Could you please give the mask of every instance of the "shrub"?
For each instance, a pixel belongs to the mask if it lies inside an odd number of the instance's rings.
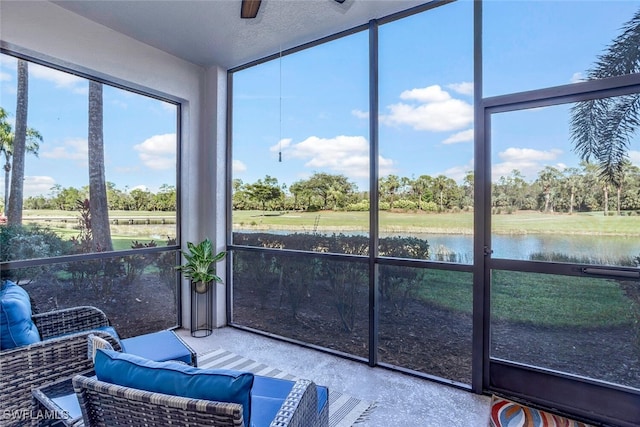
[[[370,207],[369,201],[367,200],[363,200],[356,203],[349,204],[346,206],[346,210],[349,211],[356,211],[360,212],[365,211],[369,211]]]
[[[8,261],[17,260],[37,259],[65,255],[71,253],[71,246],[69,242],[63,240],[52,231],[46,228],[35,225],[21,226],[23,225],[5,225],[0,227],[0,261],[4,262]],[[50,268],[49,266],[40,266],[38,267],[30,267],[17,270],[2,271],[2,278],[11,280],[17,283],[24,281],[30,282]]]
[[[419,206],[416,202],[410,200],[404,199],[400,199],[396,201],[393,203],[394,209],[409,210],[417,210]]]
[[[438,209],[438,205],[435,202],[431,201],[427,202],[425,202],[421,204],[422,211],[423,210],[429,212],[437,212],[439,208]]]
[[[146,268],[153,263],[153,259],[154,255],[140,254],[130,255],[123,257],[123,263],[125,275],[124,276],[125,284],[130,285],[140,278]],[[153,241],[146,243],[142,243],[137,241],[132,241],[131,248],[134,249],[157,247],[157,244]]]

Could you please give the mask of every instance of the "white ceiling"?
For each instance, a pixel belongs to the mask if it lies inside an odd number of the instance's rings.
[[[341,4],[333,0],[263,0],[256,19],[240,19],[241,0],[86,0],[51,0],[57,5],[140,41],[196,64],[206,66],[217,65],[227,69],[242,65],[254,60],[367,23],[372,19],[380,18],[430,2],[429,0],[346,0]]]

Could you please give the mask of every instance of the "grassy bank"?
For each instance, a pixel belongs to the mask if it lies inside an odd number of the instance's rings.
[[[626,297],[619,283],[614,280],[593,278],[571,277],[543,274],[505,271],[494,271],[493,276],[491,301],[492,307],[492,320],[516,322],[545,327],[611,327],[625,325],[632,325],[635,320],[632,301]],[[444,308],[472,315],[472,273],[467,273],[437,270],[426,270],[422,275],[417,296],[425,301]]]
[[[530,211],[520,211],[513,214],[492,215],[492,231],[497,234],[582,234],[640,236],[640,215],[605,216],[600,212],[568,214],[547,214]],[[365,232],[369,230],[369,212],[339,212],[331,211],[309,212],[291,212],[283,213],[255,211],[233,211],[233,225],[235,229],[253,230],[298,230],[302,232],[323,231],[360,231]],[[448,213],[442,214],[418,212],[396,212],[380,211],[379,216],[381,233],[436,233],[473,234],[473,212]],[[151,238],[166,238],[166,230],[175,230],[175,224],[167,224],[167,227],[141,226],[130,226],[124,224],[112,227],[113,237],[122,236],[143,237],[144,232]],[[52,210],[25,210],[23,216],[26,223],[34,220],[41,224],[48,224],[42,219],[53,217],[75,220],[79,215],[75,212]],[[175,212],[127,211],[110,211],[110,218],[144,218],[175,217]],[[61,230],[73,228],[74,224],[71,220],[66,227],[57,227]]]
[[[640,216],[605,216],[600,212],[569,214],[547,214],[530,211],[520,211],[513,214],[493,215],[491,219],[494,232],[498,234],[587,234],[640,236]],[[257,211],[233,211],[233,223],[235,228],[263,230],[270,229],[299,229],[303,231],[330,230],[368,231],[369,227],[369,212],[336,212],[332,211],[310,212],[295,212],[280,214]],[[396,212],[380,211],[379,216],[381,233],[408,232],[473,234],[473,212],[465,212],[441,214],[418,212]]]

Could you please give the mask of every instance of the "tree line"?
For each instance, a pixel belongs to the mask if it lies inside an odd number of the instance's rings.
[[[177,197],[176,187],[164,183],[157,192],[136,188],[132,190],[116,188],[115,184],[107,181],[106,185],[107,199],[107,206],[109,211],[119,210],[128,211],[161,211],[174,212],[178,209],[176,203]],[[89,200],[89,187],[85,186],[79,189],[72,187],[64,187],[57,185],[51,189],[51,193],[47,196],[42,195],[29,197],[24,200],[24,209],[48,209],[68,211],[77,211],[78,201]]]
[[[495,212],[509,213],[518,210],[534,210],[544,212],[580,212],[603,211],[605,215],[615,212],[620,214],[624,211],[640,211],[640,168],[627,162],[622,169],[618,186],[603,177],[598,166],[583,161],[578,168],[559,169],[549,166],[539,171],[535,180],[528,182],[519,170],[514,170],[507,176],[503,176],[491,185],[491,205]],[[328,210],[369,211],[369,193],[361,190],[343,174],[315,173],[308,179],[296,181],[289,186],[268,175],[251,184],[236,178],[232,184],[232,204],[234,210],[252,210],[275,211],[298,210],[307,211]],[[446,212],[474,209],[474,172],[468,171],[461,184],[443,175],[434,176],[424,175],[414,178],[387,175],[379,180],[379,210]]]

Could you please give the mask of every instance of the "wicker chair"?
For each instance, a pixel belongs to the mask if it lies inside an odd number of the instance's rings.
[[[226,427],[244,427],[242,404],[226,403],[194,399],[149,392],[104,382],[78,375],[73,378],[73,385],[81,407],[85,427],[109,427],[115,425],[139,426],[164,425],[170,420],[172,426],[198,427],[203,426]],[[270,425],[272,427],[317,427],[329,425],[317,415],[317,397],[315,384],[308,380],[298,380],[282,405],[277,415]]]
[[[0,400],[2,407],[0,414],[0,425],[5,426],[23,425],[24,420],[16,420],[11,414],[32,409],[32,389],[64,377],[70,377],[78,373],[92,369],[93,365],[91,360],[87,358],[87,337],[91,333],[109,341],[115,349],[120,349],[120,344],[109,333],[95,329],[110,325],[105,313],[94,307],[82,306],[34,315],[33,319],[39,331],[42,341],[37,343],[0,352]]]

